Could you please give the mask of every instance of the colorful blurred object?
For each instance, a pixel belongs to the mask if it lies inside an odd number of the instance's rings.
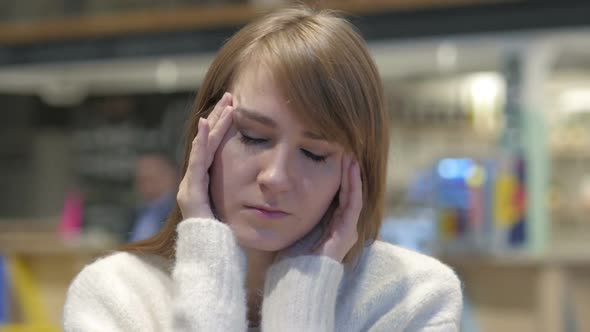
[[[441,250],[466,250],[493,251],[511,248],[522,248],[526,241],[525,227],[526,221],[526,199],[524,161],[520,158],[501,160],[478,161],[468,158],[444,158],[435,163],[430,176],[421,176],[408,191],[414,203],[433,207],[436,212]],[[433,188],[434,194],[429,195],[424,191],[416,188]]]
[[[58,230],[61,237],[67,240],[68,239],[78,236],[81,231],[83,214],[83,202],[79,192],[75,191],[67,194],[64,204],[64,207],[62,215],[62,219]]]
[[[0,321],[3,325],[0,328],[0,332],[56,332],[60,329],[51,322],[41,302],[41,298],[35,278],[24,262],[19,257],[10,257],[0,259],[0,273],[5,277],[0,277],[0,296],[5,305],[0,307],[0,316],[4,315]],[[8,307],[9,297],[13,297],[16,305],[16,310],[23,321],[15,322],[11,322],[8,314]],[[8,289],[12,289],[13,294],[8,295]]]

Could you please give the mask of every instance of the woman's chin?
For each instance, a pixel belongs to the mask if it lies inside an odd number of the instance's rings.
[[[272,252],[278,251],[284,248],[284,246],[278,244],[274,241],[271,241],[263,239],[259,239],[248,237],[243,237],[237,236],[236,238],[239,245],[245,248]]]
[[[273,252],[278,251],[286,247],[285,241],[281,241],[281,239],[274,232],[265,230],[263,231],[252,229],[235,229],[234,232],[237,241],[242,247],[250,249]]]

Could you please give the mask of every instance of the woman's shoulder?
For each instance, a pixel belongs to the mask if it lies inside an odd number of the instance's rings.
[[[388,243],[380,241],[376,241],[365,249],[356,265],[347,274],[348,283],[363,285],[379,285],[386,291],[394,291],[401,290],[399,285],[403,285],[403,291],[410,292],[430,286],[432,291],[437,291],[461,293],[461,283],[455,272],[449,267],[435,258]]]
[[[408,277],[412,277],[423,274],[427,274],[435,278],[452,278],[456,276],[452,269],[434,257],[430,256],[382,241],[376,241],[366,248],[362,258],[364,264],[375,273],[384,272],[395,271],[397,275],[404,275]]]
[[[384,242],[377,241],[365,248],[357,263],[346,273],[344,281],[341,285],[340,314],[344,317],[349,317],[359,325],[373,324],[387,330],[420,330],[427,326],[434,326],[438,323],[457,327],[462,305],[462,288],[458,277],[451,268],[434,258]]]
[[[358,261],[347,270],[340,288],[337,313],[338,317],[359,330],[367,330],[368,325],[376,330],[415,331],[428,329],[451,331],[458,330],[462,301],[461,283],[452,269],[434,258],[384,242],[377,241],[365,248]]]

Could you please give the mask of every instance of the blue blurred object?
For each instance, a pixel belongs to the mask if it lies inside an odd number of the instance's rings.
[[[472,167],[473,167],[474,163],[471,159],[463,158],[446,158],[438,162],[437,168],[437,172],[440,177],[447,180],[459,179],[463,179],[463,180],[467,178]]]
[[[8,323],[9,311],[9,300],[8,289],[9,291],[8,282],[8,278],[6,266],[6,262],[3,256],[0,256],[0,325]]]
[[[417,209],[412,216],[396,217],[389,217],[385,219],[380,232],[380,238],[384,241],[392,243],[411,250],[428,254],[432,254],[432,246],[437,237],[434,211],[431,209]]]
[[[176,193],[169,193],[164,195],[159,199],[154,202],[141,207],[138,211],[137,215],[137,219],[134,224],[130,236],[129,241],[134,242],[143,240],[149,238],[159,231],[165,222],[167,217],[173,208],[176,201]]]
[[[473,160],[465,158],[449,158],[439,161],[436,167],[436,202],[438,207],[466,209],[469,207],[469,192],[466,182],[471,170],[475,164]]]
[[[465,291],[463,293],[463,310],[461,322],[461,331],[466,332],[479,332],[480,330],[475,319],[475,315],[471,303],[468,298]]]

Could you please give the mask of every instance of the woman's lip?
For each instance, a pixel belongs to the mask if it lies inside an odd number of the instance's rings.
[[[251,208],[259,210],[266,212],[277,212],[287,214],[287,213],[283,211],[278,209],[274,209],[268,208],[262,206],[258,206],[252,205],[253,206],[247,205],[246,206],[247,208]]]
[[[247,206],[247,208],[259,216],[264,218],[271,219],[281,218],[286,216],[289,214],[288,213],[278,210],[267,210],[263,208],[252,206]]]

